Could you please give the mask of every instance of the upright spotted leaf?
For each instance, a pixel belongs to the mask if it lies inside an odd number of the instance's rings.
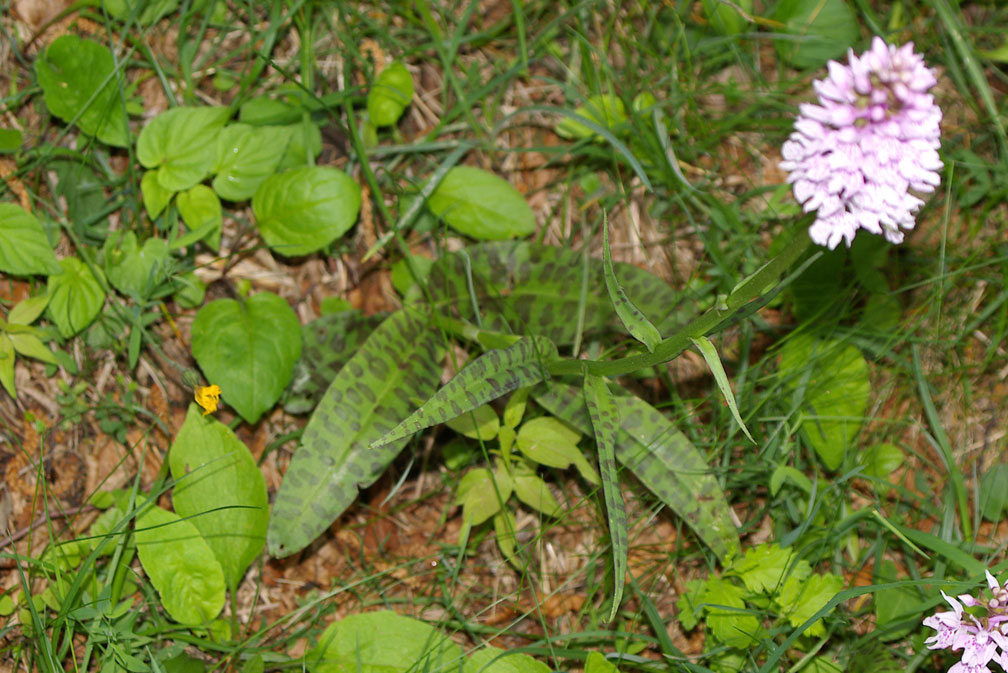
[[[628,560],[628,539],[626,513],[621,493],[615,459],[615,443],[620,424],[618,411],[604,378],[599,376],[587,375],[584,384],[584,398],[589,414],[596,441],[604,498],[610,533],[613,558],[614,594],[609,619],[614,620],[622,598]]]
[[[536,384],[544,379],[544,364],[557,356],[556,346],[544,337],[523,337],[507,348],[489,350],[461,371],[415,412],[386,434],[374,442],[375,447],[407,437],[421,430],[457,417],[520,387]]]
[[[731,512],[721,488],[701,454],[679,430],[659,411],[641,399],[628,393],[613,396],[621,421],[616,441],[616,458],[626,467],[652,492],[682,518],[694,531],[720,558],[724,559],[737,552],[739,544]],[[591,422],[580,388],[551,381],[533,393],[536,401],[554,415],[586,433],[591,431]]]
[[[414,407],[411,400],[428,398],[435,391],[440,375],[440,334],[426,325],[422,319],[404,310],[394,313],[379,326],[342,368],[319,403],[303,432],[300,446],[294,455],[276,497],[267,534],[268,551],[275,557],[287,556],[301,550],[320,534],[356,499],[359,488],[367,487],[377,479],[406,443],[406,436],[376,448],[371,445],[408,416]]]

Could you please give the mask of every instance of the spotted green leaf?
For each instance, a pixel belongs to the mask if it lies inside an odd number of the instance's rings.
[[[172,476],[176,482],[172,498],[175,511],[194,525],[204,538],[223,568],[225,581],[233,593],[246,570],[264,548],[268,519],[268,500],[265,481],[251,453],[232,430],[212,416],[205,416],[196,404],[190,404],[185,420],[171,446],[169,460]]]
[[[288,413],[297,414],[307,413],[314,409],[335,376],[376,327],[388,316],[384,313],[367,316],[357,310],[344,310],[322,316],[302,326],[302,354],[295,367],[291,382],[282,400],[284,408]]]
[[[381,324],[345,364],[330,385],[304,430],[299,448],[295,452],[274,503],[267,540],[270,554],[279,558],[301,550],[321,533],[356,499],[358,490],[373,483],[406,444],[406,437],[376,448],[371,445],[409,415],[413,408],[412,399],[426,399],[435,391],[440,375],[440,334],[427,326],[421,318],[404,310],[394,313]]]
[[[607,222],[603,227],[603,268],[606,287],[611,301],[620,320],[632,336],[645,345],[648,351],[652,352],[661,340],[661,336],[657,329],[626,295],[614,273],[608,238],[608,227]]]
[[[125,148],[129,143],[129,131],[122,91],[124,84],[121,70],[117,69],[112,52],[105,45],[67,33],[53,41],[35,63],[37,77],[44,94],[46,105],[53,114],[66,122],[75,124],[83,131],[109,145]]]
[[[232,407],[249,423],[255,423],[263,413],[274,405],[289,382],[301,350],[300,325],[295,314],[285,300],[270,292],[263,292],[244,300],[218,299],[201,308],[192,324],[191,339],[193,355],[209,382],[221,386],[223,400]]]
[[[630,470],[646,487],[683,519],[722,560],[730,556],[739,548],[736,530],[723,491],[699,451],[655,408],[629,393],[613,395],[621,422],[615,445],[617,460]],[[552,414],[585,432],[591,432],[591,421],[580,388],[553,381],[537,389],[533,394],[537,402]]]
[[[628,560],[628,539],[626,513],[620,488],[615,459],[615,442],[620,423],[619,415],[611,393],[604,379],[600,376],[586,375],[584,386],[584,396],[597,446],[603,493],[610,533],[613,560],[614,592],[609,621],[614,619],[621,603]]]
[[[579,316],[583,314],[583,332],[594,333],[619,322],[609,297],[592,290],[604,286],[603,260],[584,256],[570,249],[527,242],[506,241],[471,246],[447,255],[436,261],[427,280],[427,294],[417,289],[406,297],[407,302],[425,300],[429,296],[439,309],[450,311],[454,317],[475,323],[474,305],[480,311],[484,328],[521,334],[546,336],[558,344],[572,344],[578,331]],[[683,297],[657,276],[629,264],[614,263],[614,275],[626,293],[633,297],[638,307],[663,332],[684,322],[675,308]],[[582,299],[582,283],[586,289]]]
[[[165,609],[174,620],[182,624],[193,626],[207,623],[219,614],[225,602],[225,582],[223,569],[205,540],[191,522],[152,504],[136,518],[135,533],[138,556],[148,577],[160,596]]]
[[[415,412],[374,443],[375,447],[407,437],[421,430],[457,417],[520,387],[532,385],[543,380],[545,373],[544,364],[557,356],[556,346],[550,340],[540,337],[523,337],[507,348],[489,350],[463,369]]]

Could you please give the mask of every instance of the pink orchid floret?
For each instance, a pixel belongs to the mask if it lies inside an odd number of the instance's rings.
[[[924,202],[914,193],[931,193],[939,183],[938,171],[944,166],[938,156],[941,112],[928,92],[937,82],[934,72],[925,66],[922,57],[914,52],[912,42],[900,47],[890,46],[876,36],[869,51],[858,57],[849,49],[847,66],[830,60],[826,79],[813,82],[819,103],[801,105],[794,131],[782,147],[782,168],[789,172],[788,181],[805,212],[818,211],[809,233],[815,243],[835,248],[842,239],[849,247],[858,228],[882,235],[895,244],[903,241],[904,231],[914,228],[916,212]]]
[[[937,631],[925,640],[925,645],[930,649],[944,649],[961,652],[960,661],[949,669],[949,673],[990,673],[988,666],[991,662],[1008,672],[1008,582],[1003,586],[999,584],[989,570],[986,575],[988,585],[993,597],[985,603],[968,594],[962,594],[953,599],[942,591],[941,595],[953,610],[937,613],[924,619],[922,624]],[[965,608],[971,608],[971,613],[966,613]]]

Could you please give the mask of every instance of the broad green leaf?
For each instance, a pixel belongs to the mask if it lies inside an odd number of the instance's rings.
[[[12,333],[8,335],[17,353],[43,361],[50,364],[60,364],[56,357],[50,349],[46,347],[36,334],[28,333]]]
[[[919,590],[912,586],[882,588],[874,594],[873,605],[876,617],[876,633],[883,640],[892,640],[903,637],[919,626],[920,622],[922,596]],[[884,559],[877,569],[875,583],[892,583],[900,579],[896,565],[891,561]]]
[[[514,391],[507,401],[502,416],[503,424],[508,427],[514,429],[518,427],[525,413],[528,398],[532,388],[530,387],[523,387]]]
[[[843,578],[833,574],[815,574],[803,579],[793,575],[786,580],[776,601],[779,605],[782,613],[793,627],[798,627],[813,616],[844,588]],[[821,619],[813,623],[805,633],[813,637],[822,636],[826,631]]]
[[[586,480],[593,485],[600,485],[600,479],[577,445],[579,437],[559,420],[548,416],[542,416],[526,422],[519,428],[516,439],[516,445],[525,456],[539,464],[559,469],[566,469],[573,464]]]
[[[110,283],[121,293],[135,299],[146,299],[151,297],[155,291],[167,278],[170,256],[167,242],[158,238],[148,238],[140,248],[136,236],[132,231],[120,232],[110,235],[103,247],[106,275]]]
[[[535,217],[523,196],[508,182],[492,173],[471,166],[455,166],[449,170],[428,199],[428,206],[434,214],[444,219],[447,224],[463,234],[479,240],[501,240],[527,236],[535,231]]]
[[[292,133],[292,128],[283,126],[265,126],[257,127],[241,123],[234,123],[225,127],[217,137],[216,160],[213,170],[216,175],[213,180],[213,189],[221,198],[233,201],[239,201],[252,198],[261,183],[275,172],[287,149]]]
[[[686,581],[684,590],[676,601],[678,612],[677,617],[680,625],[686,631],[692,631],[698,624],[703,611],[702,598],[705,592],[707,581],[695,579]]]
[[[584,673],[619,673],[616,665],[610,661],[603,655],[600,652],[594,651],[589,652],[585,662]]]
[[[733,516],[720,486],[699,451],[658,410],[628,392],[614,397],[622,424],[616,442],[616,458],[626,467],[653,493],[683,519],[706,544],[723,560],[731,556],[739,547]],[[585,432],[590,432],[592,426],[580,389],[556,382],[550,382],[532,393],[537,402],[551,413]]]
[[[49,297],[47,293],[42,293],[23,300],[13,307],[7,315],[7,322],[12,325],[30,325],[42,314],[49,302]]]
[[[181,516],[191,521],[204,538],[223,568],[225,580],[230,590],[234,592],[248,567],[263,549],[269,519],[267,491],[264,478],[250,452],[232,430],[211,416],[204,416],[196,404],[190,404],[185,421],[171,445],[169,460],[172,476],[176,482],[172,498],[174,509]]]
[[[141,164],[148,169],[157,169],[157,179],[163,188],[172,192],[186,190],[205,179],[211,172],[216,156],[216,139],[230,115],[230,111],[224,107],[179,107],[167,110],[150,121],[142,130],[137,141],[137,156]]]
[[[396,123],[414,96],[414,86],[411,74],[403,63],[397,61],[386,66],[376,78],[367,96],[367,109],[370,120],[376,127],[388,126]]]
[[[471,526],[476,526],[488,520],[500,511],[510,497],[513,490],[513,482],[507,471],[499,466],[492,472],[486,468],[477,468],[466,473],[460,481],[454,504],[463,506],[463,519]]]
[[[506,650],[490,646],[486,646],[473,653],[463,665],[461,673],[550,673],[552,668],[524,653]],[[604,673],[616,673],[607,671]]]
[[[751,15],[753,14],[753,5],[752,0],[703,0],[702,4],[705,16],[714,30],[723,35],[736,35],[746,30],[746,19],[741,12]]]
[[[735,560],[729,567],[730,572],[739,576],[748,590],[754,593],[770,594],[776,592],[784,580],[794,552],[789,548],[782,548],[778,545],[764,543],[755,547],[749,548],[742,557]]]
[[[50,299],[47,309],[48,316],[56,325],[62,338],[68,338],[80,332],[94,320],[100,312],[106,296],[104,290],[87,265],[75,257],[68,257],[59,261],[63,273],[50,276],[48,282],[48,292]]]
[[[53,114],[68,123],[74,123],[84,132],[109,145],[125,148],[129,143],[129,131],[122,91],[125,84],[121,71],[117,71],[112,51],[100,44],[68,33],[53,41],[35,63],[37,77],[44,94],[46,105]]]
[[[890,443],[881,443],[874,446],[867,448],[860,453],[858,462],[863,466],[863,474],[873,478],[888,481],[889,477],[897,472],[904,462],[904,453],[900,448]],[[981,502],[983,498],[983,491],[981,487]],[[1004,485],[1008,490],[1008,481]]]
[[[191,188],[178,194],[177,205],[179,213],[189,231],[187,234],[172,242],[172,248],[176,249],[190,245],[202,240],[206,240],[207,245],[215,251],[219,251],[223,219],[221,202],[215,192],[204,185],[196,185]]]
[[[304,166],[270,176],[261,183],[253,198],[252,206],[260,233],[272,250],[289,257],[304,255],[321,249],[345,233],[355,222],[361,206],[361,191],[356,182],[342,171],[329,167]]]
[[[652,352],[662,339],[657,329],[648,319],[632,302],[627,296],[615,275],[612,262],[608,238],[608,223],[603,225],[603,261],[605,282],[609,297],[621,321],[631,335],[646,346],[648,351]]]
[[[611,94],[600,94],[589,97],[584,105],[577,107],[574,112],[574,116],[583,118],[604,128],[613,130],[627,121],[625,105],[619,97]],[[597,138],[596,132],[591,129],[573,116],[562,119],[556,126],[556,133],[562,137],[579,139],[588,138]]]
[[[503,508],[493,516],[492,521],[496,539],[498,546],[506,560],[510,563],[517,569],[521,569],[522,566],[516,554],[516,538],[517,524],[514,516],[507,508]]]
[[[321,152],[322,146],[321,132],[318,125],[310,117],[306,117],[299,122],[288,126],[292,134],[284,155],[277,169],[279,171],[306,166],[312,166]]]
[[[715,378],[715,382],[724,398],[735,421],[740,427],[745,435],[752,443],[756,443],[741,417],[739,413],[732,389],[718,354],[712,342],[705,336],[690,339],[693,344],[701,354]]]
[[[609,527],[613,561],[614,593],[609,621],[614,619],[621,603],[628,561],[628,539],[626,514],[615,459],[615,446],[616,435],[620,427],[620,421],[617,409],[604,377],[586,375],[584,387],[585,402],[589,413],[597,446],[603,493]]]
[[[489,350],[469,364],[410,416],[374,443],[374,447],[408,437],[421,430],[457,417],[520,387],[532,385],[543,380],[545,373],[543,365],[558,356],[556,346],[547,339],[539,337],[523,337],[507,348]]]
[[[14,153],[20,150],[23,143],[23,135],[21,131],[17,129],[0,128],[0,153],[9,154]]]
[[[136,518],[135,534],[138,556],[146,574],[157,591],[168,614],[177,622],[190,626],[206,624],[220,613],[225,603],[225,582],[223,570],[210,547],[191,522],[152,504]]]
[[[388,315],[382,314],[367,316],[357,310],[345,310],[322,316],[302,327],[302,354],[295,367],[291,383],[282,400],[284,408],[288,413],[297,414],[306,413],[313,410],[336,375],[360,346]]]
[[[311,673],[458,673],[463,657],[461,648],[434,628],[423,622],[388,611],[380,611],[352,615],[330,625],[321,635],[318,644],[305,655],[305,663]]]
[[[706,583],[701,599],[706,614],[705,619],[709,630],[724,644],[736,648],[747,648],[757,642],[761,630],[759,622],[755,616],[746,612],[744,598],[744,589],[722,578],[711,578]]]
[[[193,355],[210,382],[221,387],[223,400],[231,406],[249,423],[255,423],[263,413],[274,405],[291,379],[294,366],[301,353],[300,325],[295,314],[285,300],[270,292],[262,292],[241,302],[230,299],[220,299],[201,307],[191,328],[191,340]]]
[[[547,483],[526,465],[520,463],[514,467],[513,490],[518,499],[530,508],[547,516],[558,517],[562,512],[562,508],[550,491]]]
[[[980,478],[979,491],[979,500],[980,512],[984,518],[994,522],[1000,521],[1003,513],[1008,507],[1008,464],[998,463],[985,470]]]
[[[440,333],[404,309],[393,314],[382,323],[347,362],[332,382],[303,431],[300,446],[293,456],[274,503],[267,540],[270,555],[281,557],[298,552],[324,531],[356,499],[359,488],[367,487],[377,479],[406,443],[406,438],[374,449],[371,445],[410,414],[414,407],[411,400],[428,398],[435,390],[441,374]]]
[[[783,33],[789,37],[778,37],[774,43],[780,57],[796,68],[817,68],[822,66],[830,59],[839,58],[858,41],[860,34],[855,14],[846,0],[783,0],[775,8],[773,19],[785,25]]]
[[[157,218],[169,204],[175,192],[164,188],[158,180],[158,171],[154,170],[146,170],[141,180],[141,193],[143,202],[149,218],[153,220]]]
[[[807,494],[811,494],[812,490],[812,481],[805,475],[794,467],[787,465],[779,465],[771,475],[770,484],[771,495],[776,495],[785,483],[790,483],[802,490]]]
[[[500,420],[494,409],[488,405],[482,405],[477,408],[445,422],[448,427],[457,432],[472,439],[488,441],[496,437],[500,428]]]
[[[11,397],[16,399],[15,378],[14,366],[15,364],[15,352],[13,344],[9,336],[4,332],[0,332],[0,382]]]
[[[823,340],[803,333],[788,340],[781,350],[781,358],[778,375],[788,387],[802,394],[803,407],[808,413],[801,425],[803,433],[828,469],[835,470],[841,466],[847,448],[852,446],[861,426],[870,396],[870,385],[867,365],[860,351],[855,346],[832,340]]]
[[[0,271],[13,275],[58,274],[61,269],[44,231],[35,216],[14,203],[0,203]]]

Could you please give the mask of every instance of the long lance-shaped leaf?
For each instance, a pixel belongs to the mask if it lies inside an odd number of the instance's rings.
[[[738,551],[739,543],[731,512],[721,489],[699,451],[656,408],[628,393],[613,396],[622,421],[616,442],[616,457],[626,467],[654,494],[687,522],[697,535],[723,560]],[[555,382],[550,382],[534,391],[536,401],[554,415],[570,423],[586,434],[591,431],[591,421],[579,388]]]
[[[606,221],[603,225],[603,260],[605,284],[610,298],[620,320],[632,336],[645,345],[649,352],[653,352],[655,347],[662,339],[658,330],[627,296],[615,275],[611,255],[608,238],[608,225]]]
[[[717,385],[725,400],[734,419],[748,439],[754,444],[756,443],[741,417],[729,382],[718,354],[712,342],[705,336],[700,336],[691,340],[705,360],[715,379]]]
[[[440,374],[440,335],[420,318],[405,311],[395,312],[379,326],[340,371],[326,392],[304,430],[300,446],[294,455],[277,495],[269,525],[267,542],[270,555],[281,557],[297,552],[319,535],[355,500],[359,489],[373,484],[406,443],[406,437],[373,449],[371,444],[408,416],[413,408],[410,399],[429,397],[435,391]]]
[[[374,448],[407,437],[421,430],[457,417],[518,388],[536,384],[544,380],[545,374],[544,364],[557,356],[557,348],[549,339],[542,337],[523,337],[507,348],[489,350],[463,369],[416,411],[385,435],[373,443]]]
[[[621,603],[628,562],[628,543],[627,520],[615,460],[615,445],[617,433],[620,427],[620,418],[612,396],[603,377],[587,374],[584,386],[584,397],[594,432],[598,453],[603,492],[610,533],[613,558],[614,580],[614,592],[609,621],[614,619]]]

